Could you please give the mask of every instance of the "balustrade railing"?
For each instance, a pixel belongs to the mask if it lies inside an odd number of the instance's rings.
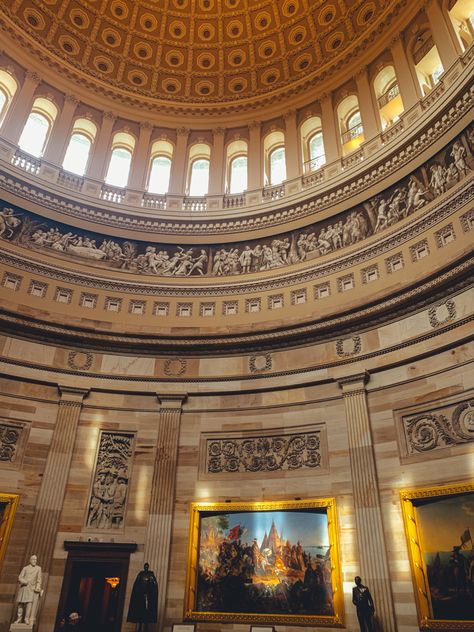
[[[27,172],[35,175],[39,175],[41,164],[41,159],[33,156],[27,153],[17,149],[14,154],[12,158],[11,162],[14,166],[19,168]]]
[[[363,134],[363,127],[362,123],[356,125],[349,129],[341,135],[341,139],[343,145],[353,140],[362,136]]]
[[[400,92],[398,84],[395,84],[378,97],[378,104],[379,108],[381,108],[394,99],[400,94]]]
[[[166,210],[167,206],[167,200],[166,195],[162,195],[145,193],[142,199],[141,206],[144,208],[159,210]]]
[[[270,187],[263,188],[262,197],[263,201],[268,201],[277,200],[285,196],[285,188],[284,184],[274,186]]]
[[[84,183],[84,177],[70,173],[71,172],[61,171],[58,176],[58,184],[66,188],[71,189],[75,191],[81,191]]]
[[[226,195],[223,199],[223,207],[226,209],[237,208],[245,206],[246,198],[244,193],[240,193],[238,194]]]
[[[326,164],[325,154],[321,154],[321,155],[313,157],[313,158],[303,163],[303,169],[305,174],[318,170]]]
[[[103,184],[101,192],[101,198],[107,201],[119,204],[123,203],[125,196],[125,190],[121,188],[113,187],[109,185]]]
[[[187,211],[196,212],[202,212],[207,210],[207,199],[204,197],[186,197],[183,201],[183,210]]]

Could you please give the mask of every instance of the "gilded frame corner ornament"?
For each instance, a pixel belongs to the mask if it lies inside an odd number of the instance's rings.
[[[474,492],[474,481],[462,483],[440,486],[406,489],[400,491],[400,496],[403,518],[416,604],[420,629],[428,632],[432,630],[450,630],[454,632],[468,631],[474,632],[474,620],[460,620],[436,618],[433,613],[430,585],[428,579],[428,571],[423,553],[423,536],[420,523],[417,517],[416,507],[423,501],[439,499]]]
[[[12,529],[14,516],[19,502],[19,495],[8,493],[0,493],[0,505],[6,504],[3,514],[0,514],[1,517],[0,522],[0,565],[5,557],[5,555],[8,545],[9,536]]]
[[[334,497],[304,500],[248,502],[214,502],[190,503],[190,529],[188,549],[184,607],[184,621],[195,621],[249,623],[254,625],[269,624],[273,625],[284,624],[304,626],[344,627],[344,598],[341,565],[340,560],[336,502]],[[327,525],[329,540],[331,578],[334,612],[334,616],[325,616],[301,614],[290,614],[201,611],[196,609],[198,574],[198,564],[200,548],[201,518],[203,512],[249,512],[297,510],[303,510],[322,509],[327,517]]]

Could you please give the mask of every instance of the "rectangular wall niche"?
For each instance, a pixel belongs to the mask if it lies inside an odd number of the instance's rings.
[[[86,522],[86,526],[95,529],[119,529],[123,526],[132,464],[134,437],[134,433],[101,431],[89,501]]]
[[[327,469],[327,457],[325,423],[288,429],[274,429],[267,431],[230,432],[202,434],[201,439],[201,476],[207,479],[217,475],[230,476],[237,473],[250,475],[264,472],[270,474],[274,472],[300,472],[308,469],[321,471]]]
[[[430,455],[442,456],[444,450],[451,448],[474,443],[474,392],[472,391],[395,411],[401,451],[401,456],[411,458],[425,458]]]

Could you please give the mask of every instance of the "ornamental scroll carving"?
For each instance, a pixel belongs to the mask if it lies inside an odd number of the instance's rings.
[[[303,469],[304,468],[318,468],[321,464],[321,430],[293,434],[280,434],[268,436],[213,439],[208,439],[206,445],[207,465],[206,463],[207,473],[268,472]]]
[[[16,424],[4,422],[0,422],[0,462],[5,463],[12,463],[17,459],[19,448],[21,442],[24,429],[24,424]]]
[[[414,415],[402,417],[403,428],[405,435],[408,452],[411,455],[428,452],[455,445],[474,442],[474,399],[469,399],[455,405],[451,404],[433,411],[424,411]]]
[[[90,498],[86,526],[96,529],[117,529],[122,526],[124,519],[132,461],[134,435],[130,433],[107,432],[103,430],[101,434]]]

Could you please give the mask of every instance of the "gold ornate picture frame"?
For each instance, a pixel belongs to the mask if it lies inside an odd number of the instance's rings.
[[[188,621],[213,621],[276,625],[281,624],[344,627],[343,588],[339,552],[336,505],[334,497],[319,499],[291,501],[239,503],[192,503],[191,508],[184,619]]]
[[[454,485],[402,490],[401,495],[402,510],[416,600],[420,629],[428,630],[474,631],[474,482]]]
[[[19,500],[19,496],[15,494],[5,493],[0,493],[0,563],[3,561],[8,545],[9,536],[12,529],[14,516]]]

